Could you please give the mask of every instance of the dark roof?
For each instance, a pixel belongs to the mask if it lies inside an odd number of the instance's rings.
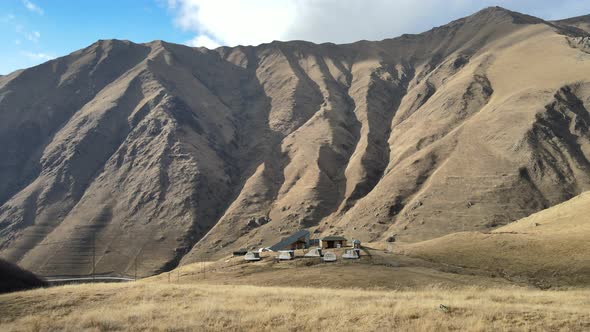
[[[309,231],[305,230],[301,230],[283,239],[279,242],[269,248],[270,250],[275,251],[281,250],[281,249],[286,247],[291,244],[297,242],[300,238],[305,237],[309,237]]]
[[[347,238],[340,236],[327,236],[320,239],[323,241],[347,241]]]

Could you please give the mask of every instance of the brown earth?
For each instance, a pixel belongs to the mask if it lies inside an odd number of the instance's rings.
[[[581,195],[561,204],[535,214],[511,224],[486,233],[476,232],[465,232],[448,235],[440,238],[412,244],[404,244],[397,246],[396,251],[411,256],[456,267],[485,271],[512,281],[529,283],[539,287],[590,285],[590,199],[590,191]]]
[[[590,188],[590,113],[590,54],[586,46],[585,17],[551,23],[494,6],[426,33],[373,42],[363,41],[347,45],[317,44],[300,41],[270,43],[252,47],[192,48],[159,41],[143,44],[114,40],[101,41],[64,57],[0,78],[0,256],[41,274],[90,274],[94,252],[97,273],[131,273],[137,264],[141,275],[149,275],[182,264],[222,257],[235,248],[268,245],[297,229],[308,228],[317,235],[339,233],[369,241],[381,241],[394,234],[405,242],[422,241],[457,231],[488,231],[562,202]]]

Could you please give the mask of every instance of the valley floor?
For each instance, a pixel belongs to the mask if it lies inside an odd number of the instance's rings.
[[[534,288],[536,284],[499,275],[488,269],[473,269],[433,262],[392,253],[390,248],[364,248],[360,260],[340,260],[335,263],[324,263],[318,258],[298,258],[277,263],[265,252],[261,261],[248,263],[241,257],[229,257],[213,262],[203,262],[182,266],[172,271],[138,281],[116,284],[99,283],[62,286],[0,295],[0,331],[305,331],[309,330],[378,331],[436,331],[445,330],[470,331],[590,331],[590,288],[582,285],[553,284],[549,290]]]
[[[590,329],[590,290],[543,291],[511,286],[496,288],[469,287],[459,288],[432,287],[411,291],[385,291],[350,289],[304,288],[290,287],[287,280],[284,287],[266,287],[243,285],[169,284],[165,282],[134,282],[119,284],[90,284],[62,286],[10,294],[0,295],[0,330],[5,331],[191,331],[195,330],[232,331],[254,330],[261,331],[345,330],[371,331],[412,330],[510,331],[514,330],[551,331],[586,331]]]

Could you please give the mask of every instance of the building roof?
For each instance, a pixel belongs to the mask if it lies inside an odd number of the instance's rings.
[[[323,241],[346,241],[348,240],[344,237],[340,236],[336,236],[332,235],[333,236],[327,236],[320,239]]]
[[[297,242],[300,238],[304,237],[308,238],[310,234],[309,231],[305,230],[301,230],[283,239],[274,245],[268,248],[272,251],[277,251],[282,249],[288,246],[293,243]]]

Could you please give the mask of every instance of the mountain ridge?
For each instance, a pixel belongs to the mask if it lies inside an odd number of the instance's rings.
[[[177,264],[218,257],[236,248],[266,245],[295,230],[305,227],[319,234],[337,233],[372,241],[396,236],[409,241],[429,239],[465,228],[479,230],[503,225],[565,200],[590,187],[588,121],[589,86],[583,75],[589,71],[587,56],[568,41],[586,36],[583,32],[499,8],[490,8],[418,35],[339,45],[295,41],[209,50],[156,41],[143,44],[107,39],[42,65],[0,77],[0,139],[6,143],[0,150],[7,157],[0,165],[0,255],[40,273],[90,273],[90,252],[98,252],[97,270],[126,272],[139,260],[142,274],[168,270]],[[529,62],[521,59],[532,50]]]

